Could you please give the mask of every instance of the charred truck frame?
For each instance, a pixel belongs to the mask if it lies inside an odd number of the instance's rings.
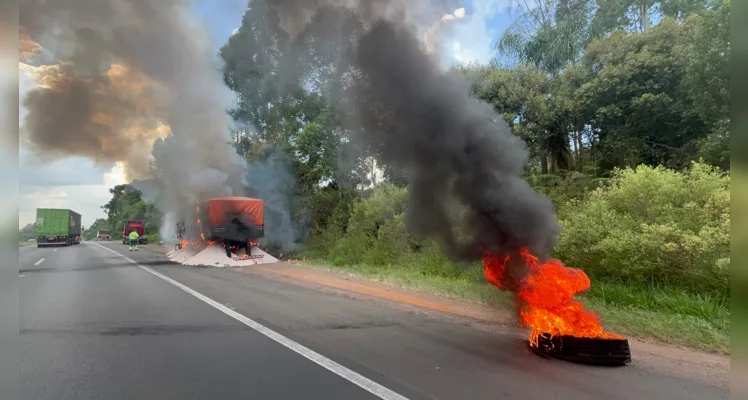
[[[259,239],[264,237],[264,200],[244,197],[221,197],[211,199],[199,204],[197,209],[198,225],[201,238],[205,241],[211,241],[222,244],[226,251],[227,257],[231,257],[232,250],[244,249],[247,255],[251,255],[251,247],[259,245]]]

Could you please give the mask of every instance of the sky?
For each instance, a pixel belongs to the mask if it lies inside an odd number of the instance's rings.
[[[96,165],[84,158],[69,158],[50,163],[44,163],[35,158],[33,153],[20,148],[20,181],[19,228],[35,221],[35,208],[69,208],[81,214],[83,227],[89,226],[98,218],[105,218],[105,214],[101,207],[111,199],[109,189],[119,184],[126,183],[122,168],[115,165]],[[453,29],[450,36],[445,39],[442,48],[445,65],[455,62],[474,62],[487,63],[494,55],[495,42],[499,35],[512,22],[507,7],[511,0],[466,0],[464,4],[465,16],[450,22]],[[240,25],[243,12],[247,4],[246,0],[193,0],[193,10],[202,17],[216,52]],[[33,79],[22,71],[19,87],[21,97],[36,84]],[[22,123],[25,112],[21,106],[20,119]]]

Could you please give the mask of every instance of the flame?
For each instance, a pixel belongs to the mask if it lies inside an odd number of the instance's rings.
[[[208,246],[210,246],[216,243],[215,241],[209,241],[205,244]]]
[[[622,338],[617,335],[605,331],[598,315],[584,308],[583,303],[573,299],[576,295],[589,289],[591,282],[587,275],[581,270],[564,266],[559,260],[553,259],[541,263],[538,258],[526,249],[522,249],[518,255],[519,259],[515,260],[510,256],[499,256],[488,252],[483,260],[484,274],[488,282],[500,289],[513,291],[519,307],[520,326],[531,328],[530,345],[537,346],[539,336],[544,333],[554,336],[570,336],[590,338]],[[528,271],[515,287],[509,287],[507,278],[510,273],[506,267],[510,261],[523,263]]]
[[[206,240],[204,234],[201,232],[200,236],[203,241],[204,241]]]
[[[186,240],[182,240],[179,244],[180,249],[185,247],[190,243]]]

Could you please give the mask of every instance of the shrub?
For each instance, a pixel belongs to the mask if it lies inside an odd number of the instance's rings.
[[[593,279],[623,283],[643,288],[657,285],[663,290],[676,289],[717,297],[729,302],[730,228],[730,178],[714,167],[695,162],[688,171],[678,172],[659,167],[640,166],[635,169],[617,170],[607,182],[585,180],[578,176],[569,176],[565,183],[555,185],[556,199],[571,199],[557,203],[559,221],[564,226],[554,255],[569,265],[584,269]],[[334,219],[345,222],[330,223],[327,229],[313,236],[306,249],[307,256],[333,262],[336,266],[357,265],[408,268],[421,274],[449,278],[476,273],[449,261],[433,241],[416,239],[405,230],[404,221],[407,198],[407,189],[385,184],[374,189],[370,196],[347,205]],[[585,193],[578,188],[587,186],[598,187]],[[349,219],[343,218],[349,209]]]
[[[659,167],[640,166],[636,168],[616,171],[606,186],[596,189],[586,198],[567,201],[559,206],[559,218],[563,228],[555,255],[570,265],[581,268],[594,278],[602,278],[637,284],[653,284],[684,289],[696,292],[708,292],[729,298],[730,230],[730,178],[714,167],[701,163],[694,163],[689,171],[678,172]]]

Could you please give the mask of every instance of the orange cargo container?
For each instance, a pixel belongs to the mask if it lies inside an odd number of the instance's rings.
[[[222,197],[207,200],[201,208],[202,222],[200,229],[204,238],[220,243],[226,248],[227,256],[231,257],[231,248],[244,248],[249,255],[252,246],[257,245],[260,238],[264,236],[264,200],[242,197]]]
[[[221,226],[231,223],[232,219],[237,217],[245,223],[252,221],[257,227],[264,226],[264,204],[263,200],[244,197],[222,197],[210,199],[206,203],[206,208],[208,215],[208,223],[212,226]]]

